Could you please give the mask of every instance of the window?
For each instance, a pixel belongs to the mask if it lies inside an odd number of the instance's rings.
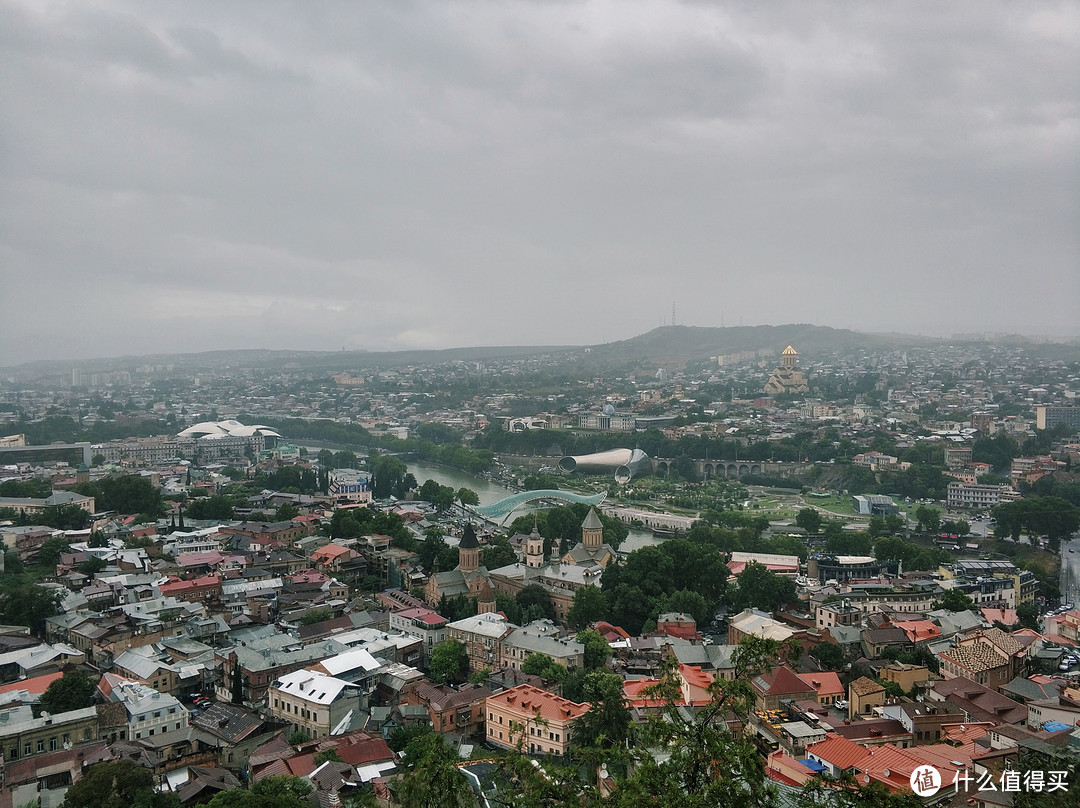
[[[55,737],[51,737],[49,740],[49,751],[57,751],[58,747],[58,739]]]
[[[66,733],[62,737],[62,743],[65,745],[69,745],[71,742],[71,738],[70,734]]]
[[[141,715],[138,717],[138,721],[141,722],[145,721],[146,717],[145,715]]]
[[[156,729],[152,728],[149,731],[149,735],[152,736],[155,734],[155,730]]]
[[[135,738],[138,739],[139,739],[142,737],[142,733],[140,732],[136,732],[135,734]]]
[[[17,758],[18,754],[17,746],[11,746],[8,751],[8,759],[13,760]]]
[[[28,756],[32,754],[32,745],[29,743],[24,743],[24,756]]]
[[[45,740],[41,739],[36,741],[36,751],[40,753],[44,751],[44,741]]]

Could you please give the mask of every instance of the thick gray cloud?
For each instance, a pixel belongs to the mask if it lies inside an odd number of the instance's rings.
[[[242,347],[383,349],[491,344],[581,344],[623,339],[660,324],[676,300],[679,323],[705,325],[797,322],[933,334],[980,330],[1076,335],[1080,308],[1080,4],[1066,3],[685,3],[612,1],[588,3],[420,2],[0,3],[0,362]]]

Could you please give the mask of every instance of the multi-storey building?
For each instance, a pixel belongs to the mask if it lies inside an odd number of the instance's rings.
[[[34,718],[32,710],[28,705],[0,710],[0,746],[5,764],[32,757],[70,748],[74,745],[96,741],[98,737],[98,713],[95,707],[86,708],[54,714],[43,713],[40,717]]]
[[[1042,430],[1050,429],[1063,424],[1074,430],[1080,430],[1080,406],[1061,406],[1043,405],[1036,407],[1036,428]]]
[[[390,613],[390,629],[421,639],[423,643],[425,661],[429,660],[432,649],[446,639],[446,619],[430,609],[414,607]]]
[[[351,719],[359,716],[363,706],[362,686],[338,678],[309,670],[300,669],[282,676],[273,683],[268,693],[268,706],[272,716],[291,725],[295,731],[302,731],[313,739],[317,739],[344,732],[351,728]]]
[[[500,668],[502,640],[512,631],[518,627],[508,621],[501,613],[485,613],[447,624],[447,640],[457,640],[465,645],[470,661],[470,668],[474,673],[486,669],[494,670]]]
[[[513,630],[501,640],[500,667],[518,669],[531,654],[537,653],[546,655],[558,664],[568,668],[581,667],[584,663],[584,646],[572,638],[562,637],[558,628],[548,620],[539,620],[522,627]]]
[[[1002,502],[1016,500],[1021,497],[1020,493],[1008,485],[958,482],[950,482],[947,487],[947,504],[949,508],[967,508],[984,509],[994,507]]]
[[[487,726],[486,737],[489,743],[508,749],[520,747],[525,753],[538,754],[565,755],[572,743],[572,726],[574,721],[589,711],[589,705],[573,702],[531,685],[521,685],[491,696],[486,700]]]

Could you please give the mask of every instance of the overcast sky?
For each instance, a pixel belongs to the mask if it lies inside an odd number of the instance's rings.
[[[937,334],[985,330],[1057,335],[1080,334],[1080,3],[1029,2],[537,2],[0,2],[0,363],[225,348],[386,349],[508,344],[592,344],[624,339],[669,322],[703,326],[805,322],[861,330]]]

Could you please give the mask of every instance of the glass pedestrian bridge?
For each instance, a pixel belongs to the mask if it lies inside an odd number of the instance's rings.
[[[512,495],[490,505],[470,508],[475,512],[489,519],[504,517],[525,503],[538,500],[559,500],[572,503],[591,505],[598,505],[604,500],[606,495],[602,493],[586,496],[567,491],[541,489],[522,492]]]

